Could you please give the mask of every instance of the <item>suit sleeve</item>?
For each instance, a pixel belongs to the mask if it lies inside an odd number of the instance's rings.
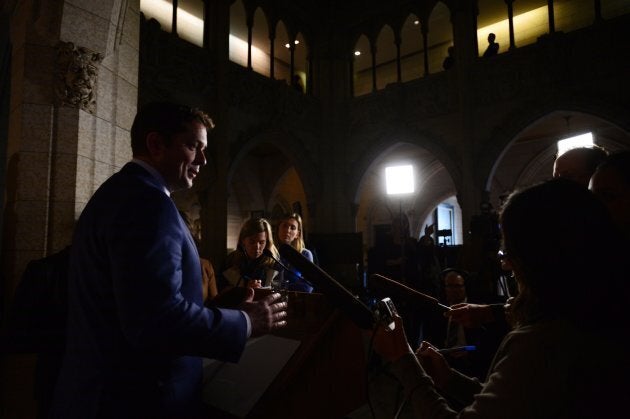
[[[204,307],[201,294],[201,270],[196,250],[188,244],[188,234],[182,229],[177,211],[170,198],[157,190],[140,198],[128,209],[128,213],[118,215],[107,241],[117,314],[125,337],[135,347],[179,355],[195,355],[235,362],[239,359],[247,339],[247,323],[241,311]]]

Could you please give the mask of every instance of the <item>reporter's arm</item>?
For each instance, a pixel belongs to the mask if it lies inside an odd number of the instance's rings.
[[[383,327],[379,327],[374,338],[374,349],[387,361],[391,362],[389,370],[404,387],[404,400],[412,404],[414,412],[417,417],[438,418],[456,418],[456,412],[450,409],[445,399],[440,396],[436,390],[432,379],[423,368],[407,342],[401,317],[396,315],[394,319],[395,323],[395,329],[389,332]]]
[[[440,419],[457,417],[457,412],[450,408],[447,402],[437,391],[432,380],[422,367],[413,353],[408,353],[400,358],[392,364],[390,370],[400,382],[404,389],[404,400],[411,404],[415,417]]]
[[[461,303],[451,306],[451,310],[445,312],[444,316],[458,323],[467,328],[478,328],[487,323],[494,322],[495,320],[493,306],[486,304],[477,304]]]

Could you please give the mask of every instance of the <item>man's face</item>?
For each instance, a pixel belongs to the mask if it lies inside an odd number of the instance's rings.
[[[289,218],[289,219],[282,221],[279,226],[279,239],[283,242],[287,244],[291,244],[295,240],[299,233],[299,228],[297,220],[293,219],[294,218]]]
[[[581,184],[585,187],[588,187],[589,181],[592,174],[587,168],[586,162],[584,156],[570,150],[558,157],[554,163],[553,174],[554,178],[559,177],[568,179]]]
[[[186,130],[172,136],[170,144],[162,146],[161,153],[156,158],[157,169],[165,179],[168,188],[171,192],[192,187],[194,178],[198,175],[200,168],[206,164],[205,151],[207,144],[207,131],[205,126],[199,122],[195,121],[185,124]]]
[[[447,303],[450,305],[457,304],[465,301],[466,297],[465,282],[464,278],[456,272],[450,272],[446,274],[444,279],[445,291]]]

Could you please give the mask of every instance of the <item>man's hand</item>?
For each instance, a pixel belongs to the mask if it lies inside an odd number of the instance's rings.
[[[252,330],[251,337],[261,336],[277,329],[285,327],[287,323],[286,321],[287,313],[286,311],[287,303],[282,301],[280,293],[273,293],[262,299],[257,301],[253,301],[255,291],[251,288],[245,288],[248,293],[246,299],[237,308],[247,313],[251,321]]]

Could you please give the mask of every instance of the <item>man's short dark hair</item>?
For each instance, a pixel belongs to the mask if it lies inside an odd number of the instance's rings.
[[[196,121],[204,125],[209,132],[214,126],[213,122],[209,116],[199,109],[168,102],[152,102],[141,107],[134,120],[131,130],[131,142],[132,152],[134,156],[147,154],[146,139],[147,135],[151,132],[157,132],[163,135],[168,143],[174,134],[182,132],[186,130],[185,124],[191,122]]]
[[[608,154],[605,148],[595,145],[585,147],[579,147],[570,149],[565,152],[565,154],[568,153],[574,154],[583,158],[586,166],[584,170],[593,173],[599,164],[603,162],[607,158]],[[556,159],[560,157],[562,155],[557,155]]]

